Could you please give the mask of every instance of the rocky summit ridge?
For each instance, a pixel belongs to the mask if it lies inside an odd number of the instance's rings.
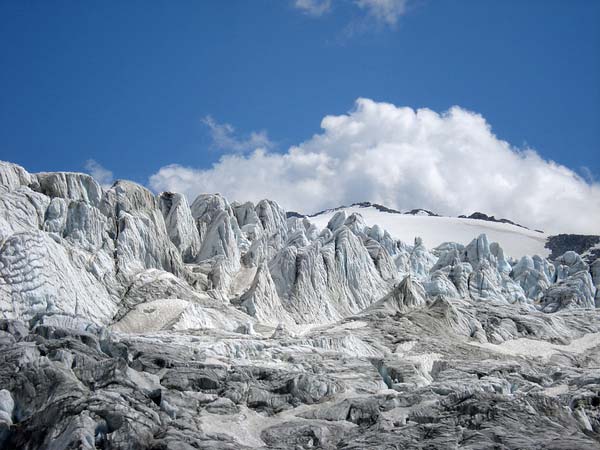
[[[403,243],[377,224],[367,225],[360,213],[335,212],[322,229],[307,217],[287,213],[275,201],[236,203],[216,194],[202,194],[189,203],[184,195],[166,192],[156,195],[138,184],[119,180],[106,190],[87,174],[60,172],[30,174],[17,164],[0,163],[0,449],[271,449],[336,448],[597,449],[600,444],[600,260],[592,250],[581,255],[569,248],[569,239],[556,240],[550,260],[542,255],[507,256],[502,247],[482,233],[464,242],[446,242],[429,249],[420,238]]]

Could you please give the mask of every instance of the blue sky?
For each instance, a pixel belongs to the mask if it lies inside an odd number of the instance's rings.
[[[587,177],[600,178],[600,2],[591,0],[558,1],[418,0],[403,2],[395,25],[374,16],[360,0],[331,0],[329,10],[317,17],[297,8],[294,0],[216,1],[109,1],[103,2],[2,0],[0,10],[0,158],[16,162],[31,170],[83,170],[86,160],[93,159],[120,177],[144,183],[163,166],[174,163],[199,169],[208,168],[230,149],[215,146],[206,118],[210,116],[216,125],[229,123],[241,137],[265,130],[273,152],[282,152],[320,132],[320,122],[325,115],[341,115],[351,110],[357,97],[442,112],[454,105],[482,114],[498,137],[518,147],[532,146],[544,159],[560,163]]]
[[[483,114],[498,136],[516,145],[529,144],[546,157],[578,170],[585,165],[598,177],[600,168],[600,1],[449,1],[421,0],[411,3],[395,29],[386,28],[345,38],[344,29],[362,12],[344,4],[318,19],[302,13],[285,0],[180,2],[144,1],[135,2],[5,1],[0,2],[0,87],[0,136],[2,158],[18,162],[33,170],[81,170],[86,159],[93,158],[120,176],[142,180],[162,165],[174,162],[199,166],[212,163],[219,155],[209,149],[208,132],[199,119],[208,114],[243,131],[263,129],[283,148],[316,134],[322,116],[346,112],[358,96],[414,107],[428,107],[439,112],[455,104]]]

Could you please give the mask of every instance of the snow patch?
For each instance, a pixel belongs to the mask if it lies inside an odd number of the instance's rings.
[[[554,344],[546,341],[528,339],[530,338],[520,338],[504,342],[500,344],[470,342],[468,344],[507,355],[530,357],[537,357],[548,358],[557,353],[562,352],[566,352],[580,354],[600,345],[600,333],[589,333],[580,338],[572,340],[571,344],[565,345]]]
[[[475,219],[468,219],[449,217],[429,216],[386,213],[373,207],[360,207],[356,206],[343,209],[349,217],[353,213],[361,214],[368,226],[378,225],[389,232],[391,236],[411,245],[416,237],[421,237],[428,248],[434,248],[445,242],[455,242],[467,245],[476,236],[486,234],[491,242],[498,242],[507,255],[517,258],[527,255],[536,255],[547,256],[551,253],[545,248],[546,234],[509,224],[493,222]],[[325,212],[308,219],[321,229],[326,227],[330,219],[340,210]]]

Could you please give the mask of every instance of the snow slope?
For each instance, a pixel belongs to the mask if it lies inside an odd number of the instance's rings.
[[[415,237],[421,237],[428,248],[433,248],[445,242],[451,241],[467,245],[474,238],[483,233],[487,235],[490,242],[498,242],[504,250],[507,255],[517,258],[526,255],[533,255],[548,256],[550,252],[544,246],[547,239],[546,234],[509,224],[473,219],[420,215],[400,214],[381,211],[372,206],[364,207],[352,206],[346,208],[326,211],[308,219],[319,228],[324,228],[332,217],[339,211],[345,211],[347,215],[358,213],[362,215],[367,225],[372,226],[376,224],[388,231],[391,236],[404,242],[411,244]]]

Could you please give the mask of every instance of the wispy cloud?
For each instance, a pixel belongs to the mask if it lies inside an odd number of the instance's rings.
[[[273,144],[264,130],[256,132],[251,132],[247,137],[243,138],[236,135],[235,128],[231,125],[227,123],[219,123],[213,119],[209,114],[201,120],[209,129],[214,147],[220,150],[238,152],[242,152],[254,150],[258,148],[265,149],[273,148]]]
[[[318,17],[323,15],[331,10],[332,0],[295,0],[293,5],[297,9],[311,16]]]
[[[310,16],[317,17],[321,17],[332,10],[334,1],[339,4],[360,10],[364,14],[356,20],[349,23],[345,30],[345,34],[355,34],[357,30],[366,30],[372,25],[388,27],[392,28],[396,26],[400,17],[406,13],[407,0],[294,0],[293,5],[296,9]]]
[[[589,167],[585,166],[581,166],[580,168],[580,172],[583,178],[589,183],[597,183],[598,181],[594,174],[590,169]]]
[[[86,161],[84,166],[87,172],[104,188],[108,188],[112,185],[113,179],[113,173],[109,170],[104,167],[92,158]]]
[[[426,109],[415,109],[359,98],[354,109],[346,114],[324,117],[321,123],[322,132],[282,153],[259,150],[246,154],[228,153],[210,168],[193,168],[176,165],[165,166],[150,178],[150,185],[157,191],[168,190],[182,192],[193,198],[200,192],[219,192],[233,200],[247,200],[274,199],[287,208],[307,213],[358,201],[373,201],[398,209],[426,208],[447,215],[457,215],[479,211],[510,219],[528,226],[551,232],[595,233],[600,222],[600,184],[577,175],[573,170],[543,158],[530,148],[516,148],[492,134],[491,127],[481,115],[458,107],[439,113]]]
[[[372,18],[379,23],[392,27],[396,25],[400,17],[405,14],[407,0],[356,0],[355,4],[360,8],[366,12],[368,16]]]

